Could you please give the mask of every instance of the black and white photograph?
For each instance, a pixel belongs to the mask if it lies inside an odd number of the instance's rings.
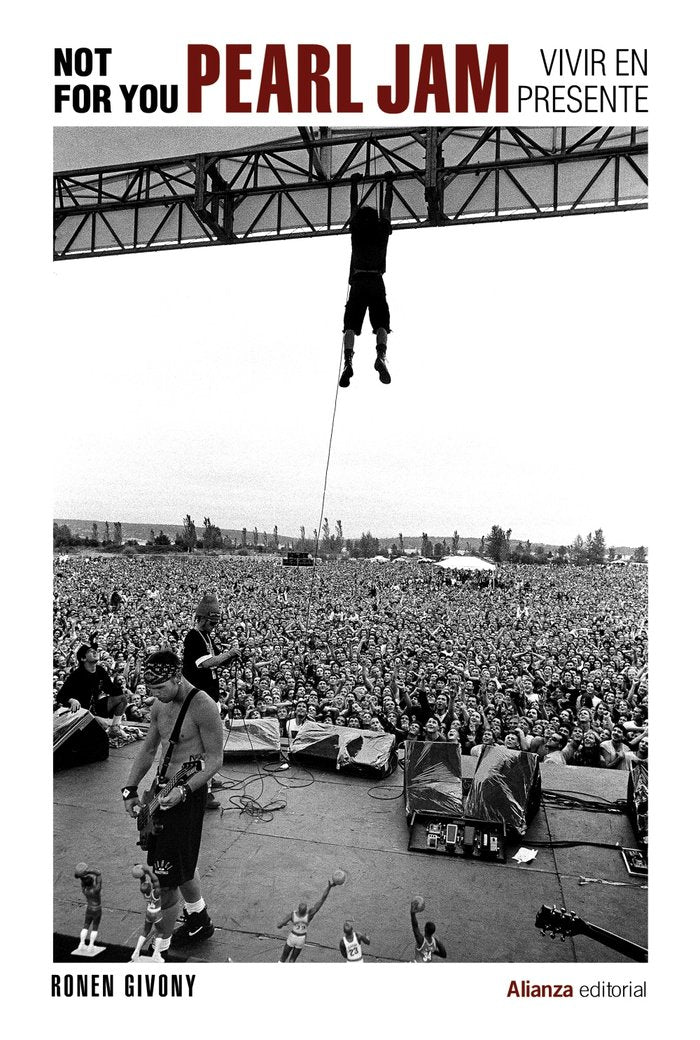
[[[561,1030],[574,1040],[604,1030],[656,1037],[662,1014],[690,1020],[694,804],[692,708],[695,633],[694,448],[697,444],[691,126],[692,31],[652,4],[444,4],[438,10],[397,3],[239,5],[226,0],[113,10],[74,0],[67,6],[21,10],[6,47],[6,330],[3,375],[6,691],[13,722],[7,733],[5,846],[10,1025],[54,1037],[232,1033],[320,1040],[344,1030],[374,1035]],[[337,965],[366,965],[351,987]],[[414,964],[435,970],[409,985]]]
[[[643,481],[643,454],[623,400],[645,392],[644,374],[632,365],[644,328],[648,134],[645,126],[301,128],[58,128],[55,133],[54,238],[59,327],[70,330],[70,382],[82,405],[62,422],[54,523],[54,955],[57,960],[224,962],[643,962],[647,959],[648,767],[647,536],[629,485]],[[103,918],[91,920],[100,882]],[[624,479],[607,461],[624,457]],[[80,328],[69,323],[82,299]]]

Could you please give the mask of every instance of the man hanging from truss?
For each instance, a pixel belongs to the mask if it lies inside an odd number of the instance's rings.
[[[344,315],[344,366],[339,382],[340,387],[348,388],[353,372],[352,363],[355,337],[360,335],[365,314],[368,309],[373,332],[376,336],[376,358],[374,366],[382,383],[389,384],[391,379],[386,363],[387,339],[390,329],[390,316],[386,298],[383,276],[386,268],[386,251],[391,228],[391,207],[393,199],[393,173],[386,174],[384,200],[380,215],[374,207],[358,205],[358,186],[362,175],[355,173],[351,178],[351,206],[350,225],[352,248],[349,282],[350,288]]]

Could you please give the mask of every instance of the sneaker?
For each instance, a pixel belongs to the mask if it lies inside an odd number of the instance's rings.
[[[211,781],[211,790],[223,788],[224,782],[217,777],[213,777]]]
[[[209,792],[207,798],[205,809],[208,810],[216,810],[220,808],[220,803],[214,796],[211,792]]]
[[[376,354],[378,355],[374,364],[374,369],[378,372],[380,380],[383,384],[391,384],[391,377],[386,364],[386,352]]]
[[[339,380],[339,386],[342,388],[347,388],[354,373],[351,361],[352,360],[346,359],[342,374]]]
[[[211,938],[214,933],[214,926],[205,907],[202,911],[195,913],[189,913],[183,908],[183,923],[173,933],[171,939],[171,947],[175,947],[198,942]]]

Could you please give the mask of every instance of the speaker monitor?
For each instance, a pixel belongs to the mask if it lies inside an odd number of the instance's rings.
[[[397,766],[394,734],[347,727],[322,725],[315,722],[306,722],[300,728],[289,749],[290,758],[313,766],[336,769],[343,773],[380,778],[390,775]]]
[[[57,771],[104,760],[109,757],[109,739],[107,733],[90,712],[84,709],[73,712],[66,709],[54,712],[53,725],[53,769]]]
[[[472,785],[466,801],[465,815],[479,819],[504,823],[509,838],[522,838],[539,808],[541,799],[541,783],[539,761],[536,755],[499,746],[485,746],[479,758]]]
[[[461,817],[463,812],[461,765],[461,755],[459,746],[450,742],[408,740],[405,745],[404,780],[404,790],[407,815],[418,814],[433,817]]]
[[[631,764],[628,779],[627,804],[628,814],[638,842],[646,851],[648,844],[648,762],[636,762]]]
[[[275,718],[262,718],[245,720],[233,720],[225,722],[224,743],[224,760],[231,760],[255,757],[280,757],[280,734],[279,721]]]

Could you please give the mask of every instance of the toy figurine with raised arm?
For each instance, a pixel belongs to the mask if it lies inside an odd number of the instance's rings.
[[[135,950],[131,957],[132,961],[148,960],[155,962],[164,962],[160,949],[160,945],[164,937],[162,930],[162,911],[160,885],[157,876],[150,866],[142,864],[136,864],[132,869],[132,876],[140,881],[140,890],[146,902],[145,917]],[[144,946],[153,937],[153,956],[149,958],[142,957],[141,952]]]
[[[81,881],[81,888],[86,900],[86,907],[83,927],[80,933],[80,939],[78,947],[71,953],[76,956],[93,957],[104,951],[105,947],[96,945],[97,936],[102,914],[101,900],[102,878],[101,872],[93,868],[89,868],[85,862],[79,862],[75,868],[75,877]]]

